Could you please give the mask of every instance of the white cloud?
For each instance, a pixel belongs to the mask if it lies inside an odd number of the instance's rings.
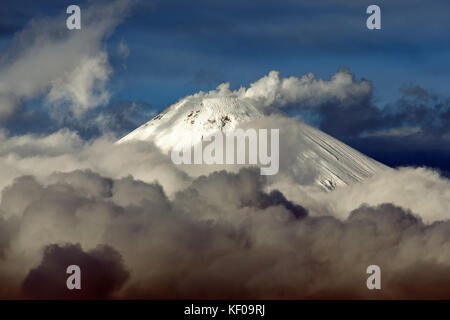
[[[84,141],[74,132],[65,129],[47,136],[38,136],[30,135],[7,137],[4,133],[0,134],[0,185],[0,191],[16,177],[23,175],[33,175],[42,180],[56,171],[65,172],[80,169],[91,169],[107,176],[120,178],[130,175],[147,182],[160,181],[166,192],[172,194],[189,183],[190,179],[187,174],[181,171],[171,162],[170,157],[161,153],[157,147],[148,143],[138,143],[119,146],[114,145],[115,137],[104,137],[91,141]]]
[[[109,99],[109,94],[105,88],[105,84],[109,77],[111,69],[108,63],[106,53],[103,52],[92,58],[87,57],[82,59],[79,64],[71,73],[64,77],[59,78],[52,82],[51,88],[47,96],[47,103],[52,107],[56,107],[61,108],[66,106],[69,101],[69,106],[75,117],[79,117],[87,110],[107,103]]]
[[[374,206],[386,203],[390,203],[410,210],[421,217],[425,223],[432,223],[437,221],[450,219],[450,180],[442,177],[435,170],[424,168],[401,167],[402,168],[383,171],[372,177],[367,179],[360,183],[342,187],[337,187],[333,192],[324,193],[309,186],[301,186],[293,184],[292,179],[280,180],[275,182],[270,188],[278,188],[292,201],[301,203],[305,208],[309,209],[311,215],[332,215],[341,219],[346,219],[351,211],[356,209],[363,203]]]
[[[256,106],[263,108],[293,108],[305,109],[317,107],[327,102],[338,102],[342,105],[353,104],[363,101],[371,97],[372,91],[372,84],[366,80],[357,81],[347,68],[341,68],[338,72],[333,75],[330,80],[326,80],[318,78],[311,72],[299,78],[294,76],[286,78],[279,78],[279,71],[272,71],[268,74],[255,82],[250,84],[249,88],[242,87],[237,90],[230,90],[230,83],[222,83],[216,89],[206,93],[202,91],[192,96],[203,96],[207,97],[224,96],[230,96],[244,99],[248,99]]]
[[[83,10],[82,15],[83,22],[81,30],[70,31],[65,28],[64,15],[53,18],[48,18],[31,21],[26,29],[17,34],[11,42],[9,47],[0,59],[0,119],[10,116],[20,105],[19,101],[25,101],[42,96],[46,96],[51,109],[59,116],[63,116],[70,112],[60,107],[68,107],[75,117],[79,117],[83,112],[106,102],[109,96],[105,86],[111,72],[107,59],[107,54],[102,47],[102,41],[120,22],[126,14],[132,1],[118,0],[112,3],[105,2],[100,5],[94,5]]]

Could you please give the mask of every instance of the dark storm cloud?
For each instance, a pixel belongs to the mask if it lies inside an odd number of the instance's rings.
[[[327,101],[318,108],[321,129],[337,137],[344,138],[361,135],[365,137],[373,136],[400,137],[418,134],[424,138],[434,139],[441,141],[442,137],[450,132],[450,98],[442,97],[416,85],[406,85],[400,88],[401,97],[395,103],[387,105],[381,108],[377,107],[370,94],[351,104],[335,101]]]
[[[325,131],[346,142],[360,151],[385,163],[392,166],[407,165],[424,165],[439,168],[444,171],[449,171],[450,155],[450,98],[435,93],[431,90],[425,89],[417,85],[409,84],[400,88],[401,97],[393,103],[388,104],[381,108],[377,107],[372,100],[368,100],[364,103],[349,107],[349,112],[344,108],[332,104],[320,110],[320,128]]]
[[[5,257],[5,251],[9,245],[9,241],[11,237],[12,233],[14,233],[15,226],[13,222],[9,221],[7,221],[2,217],[0,217],[0,259],[4,259]]]
[[[409,85],[401,88],[402,97],[397,102],[395,106],[389,105],[385,108],[387,123],[392,123],[392,126],[419,126],[426,134],[435,135],[450,133],[450,98],[441,96],[419,86],[415,85]],[[395,111],[388,111],[392,109]]]
[[[215,172],[208,176],[202,176],[195,180],[184,192],[178,193],[175,201],[182,209],[195,214],[196,207],[204,203],[207,208],[209,203],[218,206],[237,205],[236,209],[248,207],[251,208],[257,208],[263,210],[270,207],[277,206],[283,207],[296,218],[301,218],[307,216],[307,210],[301,206],[288,201],[280,191],[276,190],[266,193],[263,189],[267,182],[264,176],[259,175],[255,170],[246,169],[241,171],[238,175],[230,174],[225,171]],[[195,196],[200,203],[194,202],[195,207],[191,208],[187,205],[191,202],[187,200]],[[228,190],[226,197],[223,197],[222,191],[228,188],[229,185],[234,186],[233,190]]]
[[[4,256],[0,261],[1,297],[72,298],[285,298],[448,298],[450,294],[450,253],[447,248],[450,241],[450,222],[446,220],[425,224],[417,213],[393,204],[364,205],[347,212],[346,218],[338,219],[338,205],[359,197],[355,192],[368,193],[380,183],[389,190],[389,183],[398,183],[400,188],[406,178],[413,185],[422,183],[429,193],[441,197],[442,209],[434,200],[426,201],[429,206],[419,211],[430,210],[445,215],[449,181],[434,175],[414,177],[413,172],[398,172],[388,182],[375,181],[345,190],[335,195],[338,200],[321,216],[308,215],[302,201],[314,212],[321,211],[331,198],[315,206],[307,201],[313,194],[297,193],[298,204],[290,201],[279,190],[265,191],[268,181],[255,169],[243,169],[238,173],[217,172],[196,179],[169,199],[159,184],[142,182],[131,178],[111,179],[87,170],[53,174],[44,185],[31,177],[19,178],[3,192],[0,207],[4,221],[15,225],[3,241]],[[65,291],[65,268],[72,264],[80,265],[83,279],[81,292]],[[366,267],[372,264],[380,265],[382,272],[382,290],[377,292],[366,290]],[[403,195],[389,192],[394,197]]]
[[[126,282],[128,274],[124,267],[120,254],[112,248],[108,246],[100,246],[88,252],[84,252],[80,245],[67,244],[65,245],[55,245],[48,245],[44,250],[43,257],[40,265],[30,271],[25,279],[23,283],[23,290],[24,294],[27,298],[38,299],[104,299],[108,298]],[[81,290],[68,290],[66,286],[66,280],[68,276],[66,270],[69,265],[76,265],[80,267],[81,273]]]

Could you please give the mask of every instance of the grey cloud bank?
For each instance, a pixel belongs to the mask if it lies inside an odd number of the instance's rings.
[[[268,180],[255,169],[245,168],[236,173],[217,172],[194,179],[190,185],[169,199],[159,183],[146,183],[129,177],[120,179],[107,178],[90,171],[76,171],[52,174],[43,184],[28,176],[18,178],[2,193],[0,229],[7,230],[0,239],[1,258],[0,263],[0,297],[5,298],[35,297],[60,298],[332,298],[444,298],[449,296],[450,240],[450,222],[446,220],[425,224],[417,213],[391,203],[373,206],[361,205],[340,219],[332,215],[314,216],[309,211],[321,209],[301,205],[302,197],[297,198],[298,203],[290,202],[280,191],[265,192]],[[61,287],[65,285],[64,269],[73,262],[85,266],[86,281],[82,292],[62,292]],[[378,264],[382,270],[383,291],[368,291],[365,286],[367,265]],[[108,284],[103,291],[98,291],[102,281]]]
[[[314,185],[314,165],[306,163],[293,176],[288,169],[295,159],[297,141],[281,135],[282,153],[279,175],[261,177],[258,168],[229,167],[199,166],[193,171],[174,166],[169,157],[150,143],[115,144],[112,136],[84,142],[75,132],[63,130],[48,136],[0,136],[0,185],[2,190],[0,208],[0,298],[52,297],[57,298],[372,298],[444,298],[449,296],[449,229],[450,181],[432,170],[424,168],[390,169],[365,181],[326,192]],[[62,278],[55,270],[65,271],[69,263],[84,265],[87,273],[104,274],[111,286],[99,291],[103,277],[87,278],[84,292],[61,294]],[[367,291],[365,269],[373,263],[382,268],[382,292]],[[270,122],[289,132],[295,132],[296,120],[271,118]],[[55,275],[45,291],[39,289],[50,274]]]

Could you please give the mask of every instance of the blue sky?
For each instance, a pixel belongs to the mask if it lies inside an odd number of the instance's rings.
[[[137,102],[143,109],[129,119],[126,130],[147,120],[144,116],[160,111],[183,96],[202,90],[211,90],[224,81],[230,82],[232,88],[247,86],[272,70],[279,70],[281,77],[299,76],[312,72],[319,78],[329,79],[342,65],[348,67],[357,80],[367,79],[374,85],[370,105],[381,110],[389,108],[391,112],[407,112],[402,109],[405,87],[419,87],[427,92],[431,98],[422,104],[430,109],[435,101],[446,104],[450,82],[450,1],[393,0],[385,1],[346,0],[291,1],[243,0],[211,1],[161,0],[157,1],[142,1],[133,6],[123,20],[105,34],[100,45],[108,54],[108,61],[113,71],[106,83],[111,98],[99,110],[120,114],[128,103]],[[426,164],[446,169],[450,152],[448,146],[428,148],[425,140],[419,143],[416,135],[408,138],[407,143],[417,148],[397,150],[405,141],[383,147],[387,141],[371,137],[371,148],[358,132],[352,136],[328,131],[326,127],[320,128],[370,155],[389,164]],[[0,49],[4,52],[11,49],[12,40],[33,20],[45,21],[53,17],[61,18],[61,27],[65,27],[65,10],[69,4],[78,4],[83,11],[91,5],[91,1],[18,1],[0,4]],[[42,96],[37,95],[23,101],[22,111],[2,123],[11,134],[36,133],[58,129],[61,125],[48,118],[42,104]],[[366,7],[375,3],[381,7],[382,30],[368,30],[365,24],[367,16]],[[25,110],[34,110],[34,119],[39,119],[38,124],[25,121],[21,114]],[[427,135],[429,140],[445,137],[447,121],[432,133],[439,132],[439,137]],[[389,128],[406,125],[400,120],[390,117]],[[123,56],[118,49],[120,42],[128,48],[129,54]],[[427,126],[417,119],[407,125]],[[428,116],[446,118],[445,111]],[[95,132],[92,128],[84,132],[88,137]],[[384,124],[378,124],[377,130],[383,129]],[[433,152],[439,154],[427,160]]]
[[[345,65],[358,77],[369,79],[374,84],[376,96],[382,103],[398,98],[398,89],[405,83],[412,82],[445,95],[450,79],[450,64],[448,60],[450,49],[449,33],[450,27],[450,3],[446,1],[425,2],[421,1],[377,1],[382,10],[382,30],[372,31],[365,28],[365,10],[373,1],[319,1],[145,1],[137,5],[106,42],[107,46],[113,48],[123,39],[131,50],[125,69],[112,56],[115,72],[111,84],[119,87],[115,99],[145,100],[160,108],[189,93],[204,89],[213,89],[219,82],[230,81],[233,87],[247,85],[274,69],[286,76],[313,72],[320,77],[329,78],[340,66]],[[29,1],[19,0],[8,4],[2,3],[0,33],[2,47],[33,18],[61,14],[72,1]],[[90,4],[85,1],[77,1],[81,8]]]

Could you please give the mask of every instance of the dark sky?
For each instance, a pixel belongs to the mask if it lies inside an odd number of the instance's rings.
[[[205,0],[160,0],[156,1],[142,1],[134,5],[122,21],[103,35],[99,47],[108,54],[108,61],[112,71],[106,84],[110,96],[107,102],[88,112],[88,119],[100,113],[113,120],[112,130],[119,135],[134,128],[181,97],[203,90],[212,90],[220,83],[229,81],[234,89],[248,85],[273,70],[279,70],[281,77],[299,76],[312,72],[318,77],[328,80],[342,66],[347,67],[357,80],[366,79],[373,84],[372,94],[363,101],[343,108],[335,101],[324,102],[313,114],[303,114],[295,108],[289,111],[294,115],[300,113],[307,121],[365,153],[389,165],[427,165],[450,171],[450,103],[448,90],[450,83],[450,1],[391,0],[383,1],[347,0],[288,1],[244,0],[209,1]],[[45,24],[46,19],[61,18],[61,28],[65,27],[66,9],[69,4],[78,4],[83,11],[91,5],[90,1],[44,1],[18,0],[0,3],[0,75],[15,60],[10,54],[27,48],[26,42],[15,49],[21,31],[35,21]],[[42,89],[39,93],[23,94],[14,114],[0,123],[10,134],[47,133],[66,127],[78,130],[83,137],[90,138],[100,134],[100,130],[86,121],[77,122],[57,121],[50,116],[44,102],[47,92]],[[372,4],[381,6],[382,30],[367,30],[365,9]],[[0,76],[0,94],[6,78]],[[36,32],[41,36],[48,30],[44,27]]]

